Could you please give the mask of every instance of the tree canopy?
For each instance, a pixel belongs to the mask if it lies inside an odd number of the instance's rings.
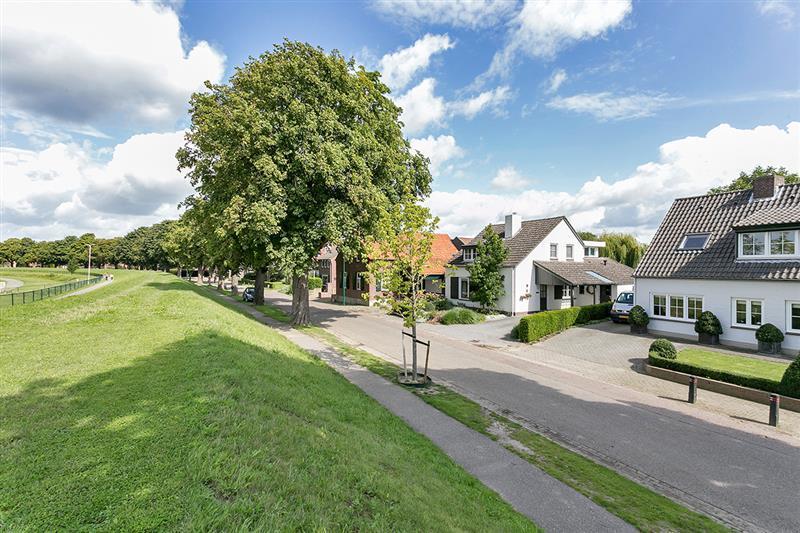
[[[775,167],[771,166],[763,167],[759,165],[750,172],[740,172],[739,176],[727,185],[711,188],[708,193],[714,194],[751,189],[755,178],[766,175],[772,174],[784,177],[787,184],[800,183],[800,175],[797,173],[790,172],[784,167]]]
[[[482,233],[482,238],[476,246],[476,259],[467,268],[470,274],[470,299],[479,302],[482,308],[491,308],[505,293],[501,271],[502,263],[506,260],[508,251],[501,237],[488,225]]]

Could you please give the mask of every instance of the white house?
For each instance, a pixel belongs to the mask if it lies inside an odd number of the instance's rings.
[[[722,344],[751,348],[756,346],[755,331],[761,324],[772,323],[785,333],[784,350],[795,355],[800,347],[800,184],[785,185],[782,177],[765,176],[756,179],[752,190],[677,199],[672,205],[634,274],[636,303],[644,307],[650,316],[649,330],[677,337],[697,338],[692,325],[702,310],[709,310],[718,317],[723,327]]]
[[[608,258],[586,256],[587,246],[564,216],[535,220],[523,221],[517,213],[505,216],[505,224],[492,224],[492,229],[503,238],[509,253],[502,267],[505,293],[495,306],[498,310],[514,315],[599,303],[615,299],[619,291],[632,290],[632,269]],[[470,300],[470,277],[468,267],[475,259],[481,235],[465,242],[446,273],[446,297],[454,303],[470,307],[478,307],[477,303]]]

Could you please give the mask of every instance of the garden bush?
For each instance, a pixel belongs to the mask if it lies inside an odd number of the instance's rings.
[[[718,318],[711,311],[703,311],[699,318],[695,323],[694,327],[695,331],[699,334],[718,335],[722,334],[722,327]]]
[[[784,339],[784,335],[777,327],[770,323],[765,323],[756,330],[755,336],[758,341],[766,343],[781,343]]]
[[[575,325],[579,325],[610,316],[611,302],[599,304],[548,311],[544,311],[523,317],[520,321],[517,328],[519,339],[524,342],[535,342],[546,336],[563,331]]]
[[[634,325],[639,326],[646,326],[649,322],[649,317],[647,313],[643,307],[639,305],[635,305],[631,310],[629,314],[629,322]]]
[[[485,320],[484,316],[470,309],[461,307],[463,308],[454,308],[444,313],[441,319],[442,324],[448,325],[459,324],[476,324]]]
[[[672,360],[676,359],[677,355],[677,351],[673,343],[668,340],[663,338],[658,338],[650,344],[649,352],[664,358]]]
[[[775,380],[744,375],[729,371],[706,368],[683,362],[679,359],[669,359],[662,357],[652,351],[647,359],[650,365],[671,370],[733,384],[797,398],[800,398],[800,395],[795,392],[783,390],[782,382]]]
[[[323,284],[323,280],[319,277],[312,276],[308,278],[308,289],[311,290],[318,290],[322,288]]]
[[[791,363],[785,372],[780,383],[780,390],[782,394],[800,399],[800,353],[798,353],[798,357]]]
[[[433,300],[432,301],[435,310],[442,311],[446,311],[452,309],[455,305],[450,301],[444,297],[440,297]]]

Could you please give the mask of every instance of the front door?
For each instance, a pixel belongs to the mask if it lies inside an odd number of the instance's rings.
[[[548,310],[547,309],[547,285],[541,285],[539,286],[540,296],[540,311]]]
[[[611,299],[611,286],[609,285],[603,285],[599,287],[601,288],[600,295],[600,301],[601,303],[610,301]]]
[[[456,277],[451,277],[450,290],[450,298],[454,300],[459,300],[459,284],[460,278]]]

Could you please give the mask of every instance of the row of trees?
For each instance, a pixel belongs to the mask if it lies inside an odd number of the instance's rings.
[[[97,237],[92,233],[87,233],[80,236],[68,236],[60,240],[46,241],[35,241],[29,238],[10,238],[0,242],[0,263],[12,266],[37,266],[50,267],[67,266],[71,269],[88,266],[88,249],[92,245],[92,265],[123,265],[134,268],[165,269],[176,265],[168,255],[165,244],[175,221],[166,220],[150,226],[138,228],[121,237],[103,239]]]
[[[578,233],[582,239],[587,240],[605,241],[606,247],[599,250],[600,256],[607,257],[634,268],[639,264],[648,246],[638,241],[632,234],[608,232],[603,233],[599,236],[591,232],[583,231]]]

